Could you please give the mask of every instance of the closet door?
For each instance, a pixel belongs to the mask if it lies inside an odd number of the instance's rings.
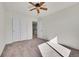
[[[30,21],[30,19],[25,18],[27,17],[21,16],[13,16],[12,21],[12,39],[13,43],[15,41],[27,40],[32,39],[32,21]]]
[[[12,20],[13,24],[12,22],[12,39],[13,41],[17,41],[21,40],[21,23],[19,17],[15,17],[15,15]]]

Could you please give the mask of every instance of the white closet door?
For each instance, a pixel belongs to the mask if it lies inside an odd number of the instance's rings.
[[[21,40],[21,23],[19,18],[17,17],[13,17],[13,18],[12,22],[13,20],[12,28],[12,39],[13,41],[17,41]]]
[[[32,39],[32,21],[31,21],[25,17],[21,16],[23,17],[17,16],[13,16],[12,21],[12,39],[13,43],[15,41],[27,40]]]
[[[28,22],[26,18],[22,18],[20,21],[22,22],[20,24],[21,28],[20,26],[21,30],[20,28],[21,34],[21,40],[27,40],[28,38],[27,39],[28,35],[27,37],[28,33]]]

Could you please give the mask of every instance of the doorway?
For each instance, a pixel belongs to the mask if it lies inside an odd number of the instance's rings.
[[[32,24],[33,36],[33,38],[37,38],[37,22],[33,21]]]

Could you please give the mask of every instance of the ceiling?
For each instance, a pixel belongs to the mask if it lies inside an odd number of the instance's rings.
[[[36,11],[28,11],[32,8],[34,7],[27,2],[6,2],[4,3],[6,10],[13,12],[17,12],[23,14],[25,14],[33,16],[37,16]],[[44,11],[42,10],[39,16],[40,16],[40,17],[49,15],[59,11],[65,8],[72,6],[76,4],[78,4],[78,2],[47,2],[43,5],[47,5],[46,6],[48,9],[48,11]]]

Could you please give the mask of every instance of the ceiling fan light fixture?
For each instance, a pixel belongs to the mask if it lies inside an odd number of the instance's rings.
[[[47,11],[47,8],[43,7],[43,6],[45,2],[42,2],[34,4],[33,2],[28,2],[36,8],[34,8],[29,11],[36,10],[38,15],[40,13],[40,9],[41,10]]]

